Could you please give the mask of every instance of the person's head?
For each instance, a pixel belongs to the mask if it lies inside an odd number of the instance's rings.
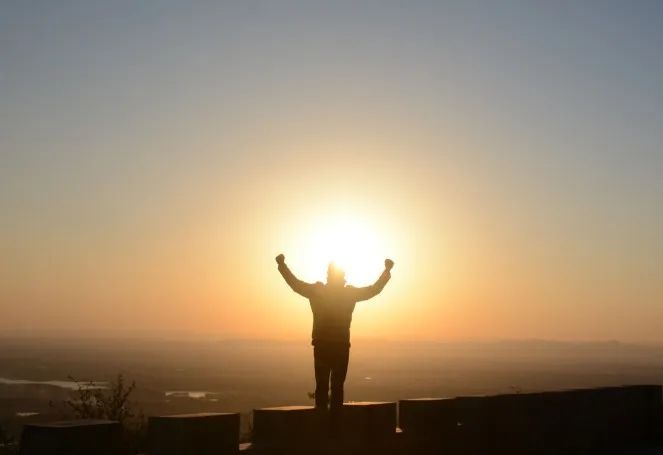
[[[345,280],[345,273],[338,265],[333,262],[330,262],[328,267],[327,276],[327,285],[336,286],[344,286],[346,281]]]

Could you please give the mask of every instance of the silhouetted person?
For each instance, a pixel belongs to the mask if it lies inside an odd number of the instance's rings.
[[[316,408],[327,410],[328,404],[328,391],[331,377],[331,410],[333,415],[343,405],[343,387],[348,367],[350,343],[350,328],[353,312],[356,302],[370,299],[380,293],[391,277],[390,272],[394,264],[390,259],[385,259],[385,269],[377,281],[372,285],[364,287],[346,286],[345,275],[343,271],[332,263],[329,265],[326,284],[319,282],[312,284],[297,279],[285,263],[285,256],[281,253],[276,259],[279,271],[287,283],[297,293],[309,299],[313,317],[312,342],[314,349],[314,364],[316,384],[315,397]]]

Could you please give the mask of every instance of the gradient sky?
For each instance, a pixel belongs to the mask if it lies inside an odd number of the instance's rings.
[[[307,302],[287,289],[276,271],[273,256],[282,251],[295,272],[307,280],[322,279],[328,257],[310,257],[310,241],[339,219],[355,220],[375,235],[375,257],[369,257],[365,277],[378,276],[385,256],[396,260],[392,281],[380,296],[357,307],[353,324],[354,337],[429,339],[513,338],[602,339],[663,342],[663,57],[663,3],[659,1],[236,1],[7,1],[0,2],[0,332],[32,335],[47,333],[202,334],[211,336],[307,339],[311,320]]]

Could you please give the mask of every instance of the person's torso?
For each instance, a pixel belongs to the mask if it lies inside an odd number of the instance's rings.
[[[314,345],[318,341],[328,342],[349,343],[350,339],[350,328],[352,320],[352,315],[356,302],[352,287],[341,287],[333,288],[320,283],[316,283],[314,295],[309,299],[312,312],[313,312],[313,325],[312,336]]]

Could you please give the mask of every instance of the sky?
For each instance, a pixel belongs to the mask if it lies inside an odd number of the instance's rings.
[[[324,280],[327,262],[340,254],[352,284],[364,285],[379,277],[385,257],[395,260],[392,279],[381,295],[356,307],[352,330],[354,338],[448,340],[524,338],[663,342],[663,149],[663,3],[656,1],[311,1],[0,1],[0,333],[33,336],[45,334],[107,334],[308,340],[312,318],[307,301],[290,291],[277,272],[274,257],[281,252],[296,275],[308,281]]]

